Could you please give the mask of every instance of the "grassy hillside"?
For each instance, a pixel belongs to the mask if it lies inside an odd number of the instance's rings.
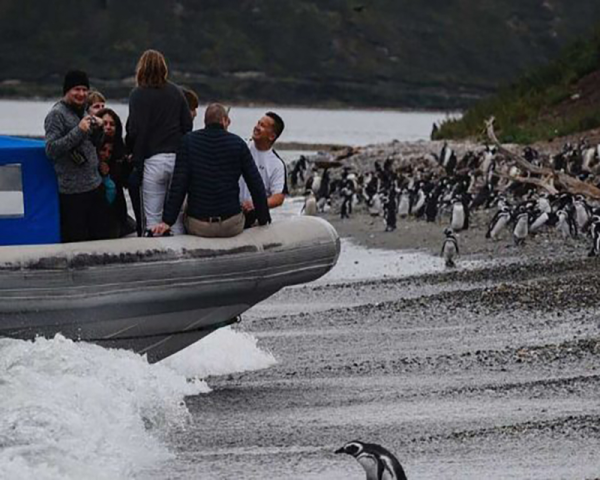
[[[560,48],[587,30],[600,15],[600,2],[593,0],[433,0],[427,2],[384,0],[242,0],[233,3],[213,0],[90,0],[82,3],[69,0],[0,0],[0,95],[59,94],[63,71],[76,67],[89,71],[96,85],[111,95],[127,96],[138,56],[149,47],[165,52],[175,80],[195,88],[203,100],[220,99],[228,101],[377,106],[387,107],[460,108],[496,90],[498,86],[531,66],[540,65],[555,57]]]
[[[500,139],[505,142],[528,143],[539,140],[549,140],[556,137],[600,127],[600,23],[591,36],[584,40],[577,41],[566,48],[556,60],[543,67],[531,71],[514,84],[501,89],[499,93],[490,98],[479,102],[468,110],[462,119],[444,122],[435,138],[463,138],[480,134],[485,119],[493,115],[496,119],[496,129]]]

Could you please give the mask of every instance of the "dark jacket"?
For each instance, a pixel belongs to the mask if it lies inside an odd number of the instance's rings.
[[[126,126],[126,144],[133,156],[132,160],[135,167],[139,172],[143,171],[143,160],[159,153],[175,153],[184,134],[192,130],[193,125],[190,111],[186,100],[180,88],[171,82],[167,82],[165,86],[160,88],[142,87],[136,87],[129,96],[129,115]]]
[[[206,128],[189,133],[183,137],[178,151],[171,185],[163,215],[163,222],[173,226],[187,193],[188,197],[187,215],[200,220],[210,217],[228,217],[242,212],[239,197],[239,177],[243,177],[250,191],[260,226],[270,222],[270,217],[265,190],[262,179],[245,141],[238,136],[228,132],[219,124],[209,124]]]

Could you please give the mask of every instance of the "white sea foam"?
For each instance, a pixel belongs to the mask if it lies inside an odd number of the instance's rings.
[[[188,378],[206,378],[212,375],[223,375],[238,372],[257,370],[273,366],[277,361],[271,353],[258,347],[256,338],[247,333],[234,330],[229,326],[216,331],[201,341],[164,360],[165,365]]]
[[[171,457],[162,437],[171,429],[185,427],[189,415],[184,400],[185,396],[209,392],[209,386],[203,381],[188,381],[186,377],[199,377],[269,366],[275,362],[272,356],[259,350],[253,337],[228,329],[205,338],[205,346],[201,343],[171,361],[150,365],[145,358],[127,351],[104,349],[95,345],[73,342],[60,336],[50,340],[23,341],[0,338],[0,477],[14,479],[115,479],[134,478]]]

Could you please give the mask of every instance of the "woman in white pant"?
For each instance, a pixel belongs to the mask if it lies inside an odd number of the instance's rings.
[[[132,91],[129,100],[129,116],[127,122],[127,145],[132,153],[136,180],[141,182],[142,209],[144,220],[144,229],[150,229],[162,221],[162,213],[175,163],[176,153],[183,135],[192,130],[192,119],[189,108],[182,91],[179,87],[167,80],[168,70],[164,57],[159,51],[147,50],[140,58],[137,65],[136,74],[137,87]],[[176,233],[184,233],[181,217],[172,229]]]

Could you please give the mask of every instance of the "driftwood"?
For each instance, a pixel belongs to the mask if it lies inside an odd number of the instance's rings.
[[[582,181],[570,175],[551,168],[538,166],[534,165],[521,156],[503,147],[497,138],[494,131],[494,116],[486,121],[486,130],[488,138],[497,146],[499,152],[512,160],[524,170],[542,178],[520,177],[516,177],[512,179],[518,182],[534,184],[553,194],[563,191],[576,195],[580,194],[600,201],[600,189],[591,184]]]

